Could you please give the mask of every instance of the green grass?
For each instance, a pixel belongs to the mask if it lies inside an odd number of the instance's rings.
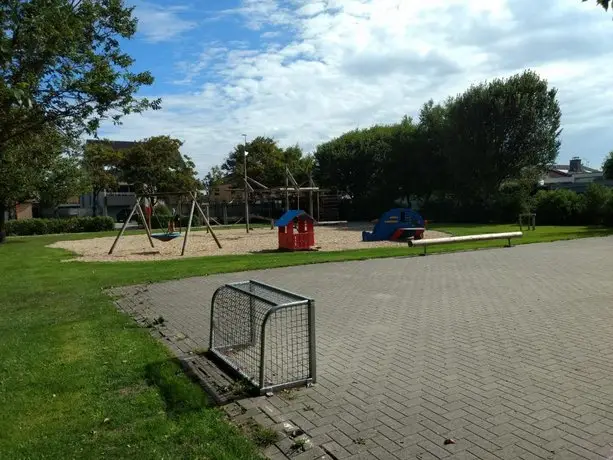
[[[136,459],[189,458],[212,459],[251,459],[259,457],[255,446],[234,428],[224,422],[219,411],[210,407],[201,389],[186,377],[164,347],[130,319],[116,311],[110,299],[102,293],[106,287],[181,278],[190,276],[304,264],[420,254],[421,250],[406,247],[374,248],[339,252],[273,253],[244,256],[219,256],[158,262],[104,263],[61,262],[73,256],[62,250],[45,248],[47,244],[64,239],[83,239],[101,234],[71,235],[11,238],[0,249],[0,271],[2,278],[0,296],[0,435],[0,458],[15,459],[125,458]],[[613,230],[596,227],[539,227],[533,232],[527,232],[516,244],[610,235]],[[492,226],[440,225],[433,228],[459,235],[516,230],[516,226]],[[503,246],[503,240],[432,247],[429,252],[453,251]]]

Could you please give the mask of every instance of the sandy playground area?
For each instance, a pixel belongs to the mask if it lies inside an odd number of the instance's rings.
[[[174,259],[181,258],[182,237],[166,242],[154,240],[155,248],[151,247],[145,234],[129,235],[121,237],[112,255],[107,254],[116,236],[80,240],[60,241],[48,246],[52,248],[62,248],[74,253],[78,256],[75,260],[84,261],[137,261]],[[251,254],[274,251],[278,248],[277,229],[263,228],[255,228],[247,235],[244,228],[228,228],[214,230],[222,246],[222,250],[217,247],[211,235],[203,230],[191,231],[184,257],[195,257],[223,255]],[[340,251],[350,249],[362,249],[376,247],[390,247],[407,244],[404,242],[361,242],[361,230],[372,230],[372,225],[358,226],[340,227],[316,227],[315,232],[316,248],[323,251]],[[435,238],[447,235],[441,232],[426,230],[424,238]]]

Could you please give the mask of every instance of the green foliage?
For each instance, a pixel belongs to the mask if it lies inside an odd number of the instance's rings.
[[[121,42],[132,37],[136,33],[137,20],[131,16],[133,9],[116,0],[92,1],[49,0],[45,1],[8,1],[0,3],[0,63],[2,70],[0,85],[0,156],[9,140],[22,137],[25,133],[38,132],[44,126],[58,127],[76,137],[83,132],[94,133],[106,117],[118,123],[123,115],[159,107],[159,100],[136,99],[135,95],[140,88],[154,83],[150,72],[134,73],[130,71],[134,60],[121,50]]]
[[[0,3],[0,178],[0,231],[4,225],[4,209],[12,202],[18,201],[17,195],[33,198],[36,192],[32,184],[38,182],[38,171],[44,171],[58,155],[55,145],[58,138],[78,139],[84,132],[94,134],[103,119],[110,119],[119,124],[122,116],[150,108],[159,109],[160,102],[134,97],[140,88],[154,83],[150,72],[135,73],[130,70],[134,60],[121,50],[121,43],[133,36],[136,31],[137,20],[132,17],[133,8],[127,7],[119,0],[93,0],[75,1],[67,0],[21,1],[11,0]]]
[[[481,201],[497,191],[503,182],[519,178],[523,168],[535,167],[543,169],[554,161],[559,151],[560,118],[561,114],[556,97],[556,89],[548,89],[547,82],[534,73],[527,71],[504,80],[498,79],[472,87],[462,94],[449,100],[446,105],[445,153],[453,180],[452,193],[460,195],[466,200]]]
[[[180,149],[182,142],[168,136],[155,136],[138,142],[135,146],[123,152],[119,166],[121,178],[126,182],[135,186],[137,194],[147,195],[163,192],[196,191],[202,186],[196,177],[195,164],[188,156],[181,154]]]
[[[72,145],[71,140],[57,130],[48,128],[32,134],[26,137],[12,139],[0,153],[0,231],[4,226],[4,209],[12,204],[32,198],[37,197],[45,187],[45,183],[49,176],[61,163],[62,154]],[[57,182],[54,186],[61,186]]]
[[[613,191],[609,188],[599,184],[592,183],[588,187],[584,195],[584,218],[582,223],[598,225],[602,224],[609,220],[609,204],[613,202]]]
[[[604,161],[602,167],[603,172],[605,180],[606,179],[613,180],[613,151],[611,151],[607,156]]]
[[[445,221],[475,219],[483,221],[503,219],[526,207],[527,198],[540,173],[555,160],[559,150],[560,114],[555,91],[533,72],[525,72],[504,80],[496,80],[471,87],[467,91],[440,104],[429,101],[421,109],[417,123],[406,117],[398,124],[374,127],[349,132],[318,146],[315,156],[317,165],[315,175],[320,186],[337,188],[351,197],[355,218],[373,218],[391,206],[397,199],[416,200],[434,214],[443,217]],[[513,193],[507,187],[515,182]]]
[[[92,232],[109,231],[114,229],[114,222],[112,218],[108,217],[79,217],[81,218],[58,219],[37,219],[13,220],[6,223],[6,231],[8,235],[17,236],[39,235],[69,233],[79,233]]]
[[[204,179],[203,184],[205,190],[211,195],[212,193],[212,189],[217,186],[223,184],[225,176],[223,172],[219,166],[213,166],[207,174]]]
[[[611,0],[596,0],[596,3],[607,11],[608,11],[609,5],[610,7]],[[589,0],[587,0],[582,0],[582,2],[585,2]]]
[[[303,183],[307,181],[309,170],[312,164],[308,157],[304,157],[301,148],[297,145],[282,149],[273,138],[259,136],[246,145],[247,157],[247,173],[250,178],[268,187],[278,187],[285,184],[285,167],[289,168],[296,181]],[[219,178],[220,174],[226,177],[229,183],[238,188],[244,188],[244,159],[245,145],[242,143],[237,145],[229,154],[219,170],[215,169],[214,174]],[[258,187],[254,184],[254,188]]]
[[[66,202],[70,198],[86,192],[89,186],[87,178],[77,158],[70,156],[61,156],[56,158],[49,168],[43,170],[41,174],[40,182],[37,187],[37,193],[41,206],[54,209],[59,205]]]
[[[534,198],[534,210],[537,215],[538,224],[551,225],[570,225],[581,224],[585,211],[585,197],[569,190],[562,189],[551,191],[539,191]]]
[[[156,215],[159,216],[171,216],[172,212],[170,208],[166,205],[161,203],[159,203],[155,205],[154,210]]]

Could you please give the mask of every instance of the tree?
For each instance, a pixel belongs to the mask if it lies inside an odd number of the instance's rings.
[[[297,152],[292,148],[285,151],[279,147],[274,139],[267,137],[258,136],[246,145],[248,154],[247,163],[247,171],[249,177],[269,187],[279,186],[284,183],[286,160],[292,160],[295,156]],[[229,155],[221,167],[222,171],[226,174],[230,183],[235,187],[240,188],[244,188],[244,156],[245,148],[244,144],[238,144]]]
[[[205,190],[209,197],[213,194],[213,188],[223,184],[226,177],[220,167],[216,165],[212,167],[205,177],[203,181],[203,185]]]
[[[611,0],[596,0],[596,3],[602,7],[607,11],[611,2]],[[582,2],[585,2],[589,0],[587,0],[582,0]]]
[[[471,87],[462,94],[448,101],[445,108],[447,120],[445,124],[445,151],[452,180],[449,184],[455,194],[465,197],[465,201],[479,206],[498,191],[503,182],[519,178],[523,169],[527,167],[535,167],[543,169],[554,161],[559,152],[560,119],[561,115],[555,89],[549,89],[546,81],[533,72],[527,71],[504,80],[499,79]]]
[[[41,207],[50,208],[55,212],[57,206],[65,202],[72,197],[77,196],[86,191],[88,186],[87,176],[81,166],[80,160],[72,156],[58,156],[48,168],[42,172],[39,183],[37,186],[37,193]]]
[[[4,220],[4,212],[11,206],[21,201],[35,197],[45,171],[52,169],[57,158],[65,152],[69,143],[67,138],[56,130],[45,129],[27,137],[27,141],[23,139],[14,139],[8,144],[0,158],[0,219]]]
[[[606,157],[602,167],[604,176],[605,179],[609,179],[609,180],[613,179],[613,151],[611,151]]]
[[[111,191],[117,189],[119,185],[120,171],[120,167],[124,153],[114,150],[110,141],[104,140],[105,141],[91,142],[87,143],[84,150],[83,161],[83,167],[92,191],[92,212],[93,216],[97,216],[97,199],[101,191],[106,190]]]
[[[181,154],[180,149],[183,143],[179,140],[166,136],[157,136],[140,141],[133,147],[123,152],[119,165],[122,179],[135,187],[136,193],[148,196],[161,193],[184,192],[196,192],[202,185],[196,177],[195,163],[189,157]]]
[[[390,172],[390,162],[393,158],[392,141],[398,125],[377,125],[370,128],[350,131],[337,138],[318,146],[315,153],[316,164],[315,175],[316,181],[323,186],[334,188],[350,196],[353,200],[357,215],[362,218],[379,214],[381,210],[392,204],[394,200],[400,196],[401,192],[397,177],[387,177]]]
[[[153,78],[149,72],[134,73],[130,71],[134,60],[121,50],[121,41],[132,37],[136,31],[137,20],[132,17],[133,8],[125,6],[121,0],[56,0],[34,1],[8,0],[0,3],[0,164],[7,164],[6,156],[12,155],[32,139],[41,136],[43,132],[56,130],[75,138],[85,132],[94,134],[102,121],[108,118],[118,124],[122,116],[150,108],[159,109],[159,100],[138,99],[134,96],[140,87],[152,84]],[[4,206],[8,198],[0,195],[0,231],[4,225]]]

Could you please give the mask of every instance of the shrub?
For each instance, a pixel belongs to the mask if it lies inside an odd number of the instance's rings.
[[[548,225],[568,225],[585,223],[585,196],[581,195],[569,190],[563,189],[548,191],[540,190],[534,197],[533,203],[534,209],[537,215],[537,220],[539,224]]]
[[[155,212],[156,215],[161,216],[168,216],[172,215],[172,213],[169,207],[164,204],[159,203],[157,204],[156,204],[154,208]]]
[[[49,234],[68,233],[96,232],[114,230],[114,220],[109,217],[78,217],[80,218],[58,219],[32,219],[8,221],[6,225],[7,234],[14,236],[39,235]]]
[[[609,210],[608,206],[613,197],[613,193],[611,189],[599,184],[592,183],[588,187],[584,195],[585,199],[584,220],[585,224],[593,224],[600,225],[609,220],[607,217]]]

